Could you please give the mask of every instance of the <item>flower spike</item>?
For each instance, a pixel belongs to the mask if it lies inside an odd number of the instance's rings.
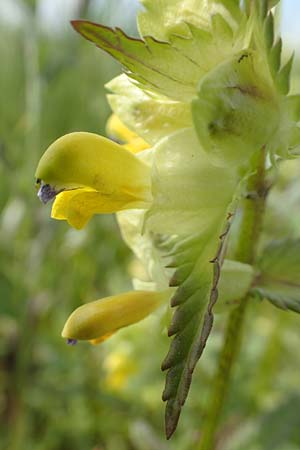
[[[172,295],[171,305],[175,310],[167,333],[172,339],[169,352],[162,365],[167,374],[163,399],[166,403],[166,434],[169,439],[174,432],[191,383],[194,369],[206,345],[218,307],[227,308],[248,293],[255,274],[253,267],[226,259],[230,250],[226,242],[240,199],[246,196],[246,186],[259,164],[263,173],[266,160],[275,164],[278,159],[300,156],[300,95],[288,96],[292,57],[284,65],[281,58],[282,43],[274,31],[273,8],[279,0],[141,0],[144,7],[138,18],[139,38],[128,37],[122,30],[82,20],[72,21],[73,28],[86,39],[121,62],[125,73],[108,83],[108,101],[114,113],[106,126],[111,140],[89,133],[71,133],[52,144],[41,159],[36,174],[40,199],[45,202],[55,197],[51,217],[67,221],[76,228],[82,228],[93,214],[117,212],[122,236],[146,269],[140,279],[134,278],[135,291],[103,299],[82,306],[73,312],[67,321],[62,334],[72,344],[78,339],[87,340],[94,344],[102,342],[119,329],[141,320]],[[234,285],[234,291],[226,290]]]

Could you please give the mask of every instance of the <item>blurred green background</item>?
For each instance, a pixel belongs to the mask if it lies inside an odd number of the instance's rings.
[[[129,273],[134,262],[130,253],[122,241],[114,217],[97,215],[83,231],[70,230],[67,223],[50,220],[50,206],[42,206],[37,199],[34,184],[34,171],[40,155],[53,140],[68,132],[81,130],[103,133],[109,112],[103,85],[121,70],[112,60],[73,32],[67,21],[72,18],[87,18],[104,23],[121,25],[127,32],[136,33],[134,16],[137,2],[131,1],[61,0],[57,2],[42,1],[0,0],[0,340],[0,450],[187,450],[196,448],[225,321],[224,315],[217,318],[213,336],[195,374],[195,381],[176,435],[169,443],[163,439],[163,405],[160,398],[165,376],[160,371],[160,365],[169,344],[162,325],[163,316],[153,316],[141,323],[123,331],[102,345],[93,347],[83,342],[74,347],[68,347],[60,336],[63,324],[72,310],[84,302],[131,289]],[[300,450],[300,321],[297,315],[276,310],[270,305],[253,300],[245,331],[244,348],[235,372],[218,440],[218,450]],[[299,164],[284,165],[278,184],[269,198],[264,240],[287,236],[300,237],[300,201]],[[299,87],[298,61],[293,82]],[[284,22],[288,24],[287,16],[283,12]],[[292,1],[285,3],[291,8]]]

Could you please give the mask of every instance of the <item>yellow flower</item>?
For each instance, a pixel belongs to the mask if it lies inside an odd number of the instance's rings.
[[[150,168],[139,158],[119,144],[96,134],[81,132],[69,134],[55,141],[47,150],[42,157],[36,171],[36,177],[39,188],[39,196],[44,203],[56,196],[52,211],[52,217],[61,220],[66,220],[73,226],[78,229],[83,227],[94,213],[110,213],[129,208],[145,208],[151,202],[150,181]]]
[[[169,296],[168,291],[160,292],[136,291],[131,291],[119,295],[108,297],[85,304],[76,309],[69,317],[62,331],[62,337],[67,339],[72,343],[77,340],[88,340],[95,344],[101,342],[121,328],[138,322],[145,318],[162,304]]]
[[[117,351],[114,351],[108,354],[103,363],[103,366],[106,372],[105,381],[108,388],[114,391],[122,391],[126,385],[128,381],[130,376],[138,370],[126,346],[122,346],[121,348],[119,347]]]

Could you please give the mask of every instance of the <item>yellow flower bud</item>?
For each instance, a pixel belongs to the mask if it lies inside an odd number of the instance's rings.
[[[104,298],[81,306],[74,311],[67,320],[62,332],[62,337],[72,340],[88,340],[94,343],[100,342],[119,329],[140,321],[160,306],[163,301],[168,299],[169,295],[169,291],[160,292],[142,291],[132,291],[118,295]]]

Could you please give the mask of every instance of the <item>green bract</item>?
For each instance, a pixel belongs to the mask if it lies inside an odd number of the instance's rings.
[[[274,38],[273,13],[269,10],[278,2],[263,0],[144,0],[138,20],[141,39],[129,37],[123,31],[86,21],[73,21],[73,27],[84,37],[114,57],[122,64],[125,73],[108,83],[108,100],[118,121],[110,122],[110,132],[115,132],[116,137],[125,136],[126,149],[103,138],[74,136],[75,148],[65,136],[59,146],[55,144],[55,155],[50,147],[41,161],[37,174],[39,181],[50,186],[51,195],[59,189],[64,191],[55,199],[53,216],[81,228],[93,214],[117,211],[123,237],[145,267],[146,279],[133,281],[140,293],[151,290],[168,294],[175,309],[168,333],[173,337],[170,350],[161,368],[168,371],[163,398],[166,402],[166,433],[169,438],[176,428],[181,409],[186,399],[196,364],[204,349],[213,324],[213,310],[220,289],[221,310],[225,310],[249,291],[254,275],[254,268],[236,261],[225,261],[226,241],[239,200],[245,195],[245,182],[256,169],[251,162],[263,152],[271,162],[298,155],[300,142],[300,96],[288,96],[292,57],[283,65],[281,59],[281,40]],[[84,336],[97,336],[97,328],[90,334],[89,323],[103,329],[102,314],[83,322],[78,309],[75,327],[79,337],[84,322]],[[129,292],[126,296],[125,309],[133,302]],[[69,191],[75,187],[84,189],[78,193]],[[260,294],[266,296],[266,289],[260,285]],[[144,317],[144,311],[138,311],[138,317]],[[67,170],[63,163],[68,160],[70,164]],[[97,151],[90,139],[97,141]]]

